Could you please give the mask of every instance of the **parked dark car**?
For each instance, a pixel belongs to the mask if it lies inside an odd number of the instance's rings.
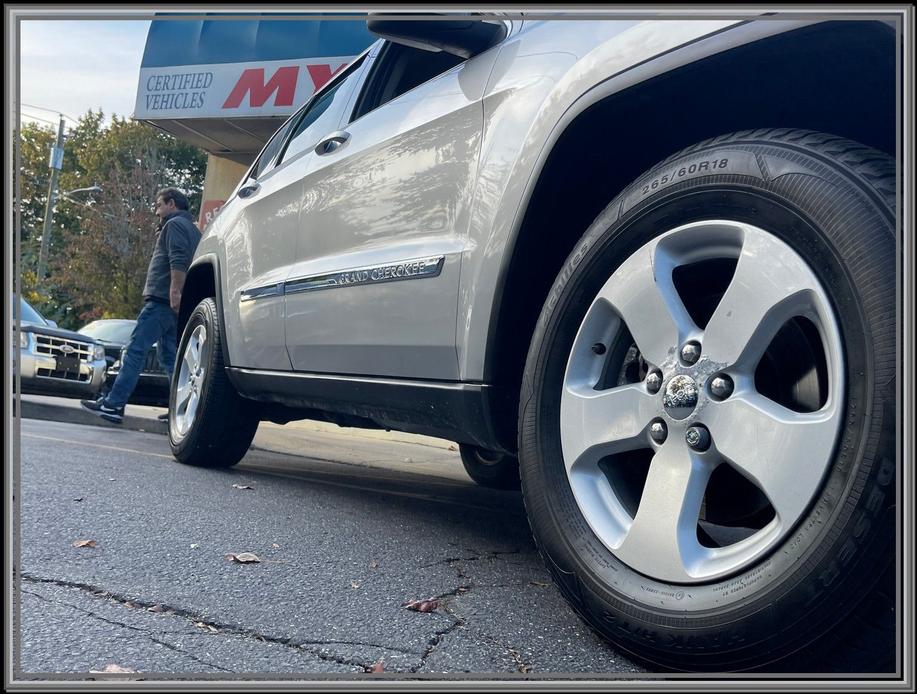
[[[121,361],[132,332],[136,324],[136,319],[101,319],[92,322],[81,328],[78,332],[92,337],[104,346],[107,369],[103,392],[107,393],[111,388],[120,370]],[[169,378],[159,362],[158,343],[154,343],[149,350],[136,387],[129,400],[130,404],[160,406],[167,407],[169,395]]]
[[[128,319],[99,319],[91,322],[76,331],[90,337],[102,344],[105,350],[105,356],[108,369],[115,364],[120,358],[122,348],[126,345],[136,324],[136,320]]]
[[[106,364],[102,345],[88,335],[59,328],[52,321],[48,321],[24,300],[20,298],[19,367],[22,394],[38,394],[71,397],[93,397],[99,393],[105,378]]]

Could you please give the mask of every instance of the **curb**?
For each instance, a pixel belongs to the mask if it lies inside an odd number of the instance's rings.
[[[103,419],[79,406],[43,402],[23,398],[19,400],[19,417],[24,418],[123,429],[164,435],[168,435],[168,424],[150,416],[125,415],[121,424],[116,424]],[[321,435],[346,433],[346,435],[376,441],[382,444],[391,443],[411,444],[451,451],[457,450],[455,444],[450,441],[402,432],[345,428],[328,423],[303,419],[301,422],[291,422],[286,425],[277,425],[266,422],[260,423],[271,429],[284,430],[292,434],[296,430],[307,436],[311,433]],[[275,450],[253,441],[252,447],[262,450]]]
[[[116,429],[125,429],[149,433],[168,434],[168,424],[154,419],[125,415],[121,424],[116,424],[108,421],[79,407],[67,407],[49,404],[20,400],[20,406],[19,417],[24,418],[46,420],[69,423],[108,427]]]

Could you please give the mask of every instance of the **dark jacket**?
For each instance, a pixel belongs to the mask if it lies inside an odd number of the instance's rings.
[[[144,298],[169,303],[169,292],[171,280],[171,270],[187,271],[201,236],[189,212],[181,210],[164,218],[158,234],[154,250],[149,265],[143,293]]]

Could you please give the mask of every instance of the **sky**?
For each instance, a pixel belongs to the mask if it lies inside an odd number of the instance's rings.
[[[24,121],[42,119],[57,125],[59,112],[67,116],[69,126],[88,111],[102,109],[107,121],[112,114],[129,117],[133,112],[137,92],[140,68],[150,20],[70,20],[66,21],[22,20],[21,25],[20,66],[21,113]]]

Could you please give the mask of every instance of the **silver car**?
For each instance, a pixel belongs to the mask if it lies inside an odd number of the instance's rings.
[[[521,485],[533,533],[560,590],[591,626],[648,667],[681,670],[894,670],[896,367],[896,122],[900,22],[895,16],[742,16],[650,18],[633,12],[581,20],[374,17],[367,24],[381,38],[291,117],[267,144],[200,242],[187,278],[179,318],[181,336],[168,424],[173,455],[182,463],[227,467],[244,457],[260,420],[325,419],[342,425],[399,429],[457,440],[468,474],[482,484],[503,488]]]
[[[104,383],[107,365],[103,346],[88,336],[73,331],[62,329],[44,318],[24,300],[20,298],[19,363],[21,390],[22,394],[37,394],[87,398],[98,395]]]

